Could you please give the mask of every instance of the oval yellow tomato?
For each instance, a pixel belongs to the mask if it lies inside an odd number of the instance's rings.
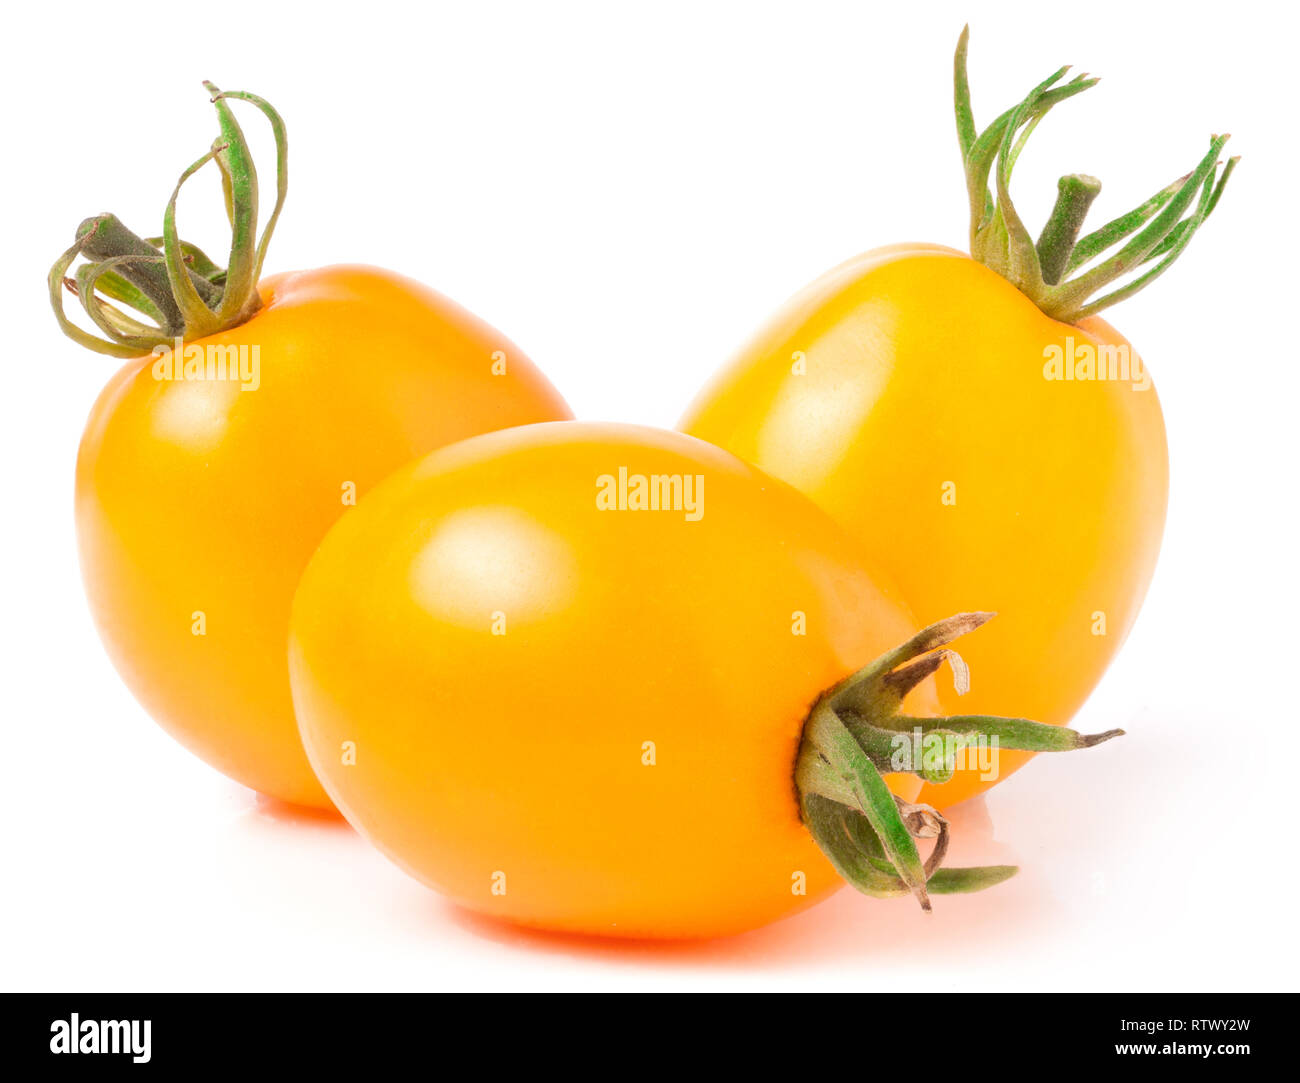
[[[259,284],[262,307],[250,321],[186,345],[201,361],[146,356],[126,362],[95,403],[81,444],[76,474],[76,517],[82,567],[91,608],[108,652],[133,693],[166,730],[210,764],[248,786],[293,803],[329,806],[300,746],[292,710],[285,654],[290,604],[300,573],[328,528],[363,493],[395,468],[433,448],[494,428],[570,417],[563,399],[511,341],[448,299],[401,276],[365,267],[336,267],[270,277]],[[212,379],[212,359],[244,369],[236,378]]]
[[[790,301],[692,404],[679,427],[726,448],[807,493],[855,536],[897,583],[919,618],[931,621],[970,607],[998,610],[1002,619],[962,644],[977,676],[963,708],[980,714],[995,708],[1059,725],[1071,719],[1128,635],[1150,582],[1162,535],[1167,500],[1168,460],[1162,412],[1149,375],[1132,345],[1096,314],[1142,289],[1167,269],[1215,207],[1237,159],[1218,165],[1227,136],[1215,136],[1197,166],[1131,212],[1084,236],[1079,231],[1101,182],[1085,174],[1061,177],[1056,205],[1034,241],[1008,194],[1011,174],[1026,137],[1050,109],[1098,82],[1084,74],[1063,83],[1064,67],[979,133],[972,112],[966,69],[968,33],[963,30],[954,61],[954,104],[970,202],[972,257],[931,244],[898,245],[857,256],[821,277]],[[1030,754],[1006,751],[994,780],[965,768],[941,785],[927,784],[921,799],[940,808],[979,792],[1019,767]]]
[[[1132,627],[1154,569],[1165,518],[1168,464],[1162,413],[1151,379],[1048,379],[1053,358],[1137,358],[1126,341],[1099,317],[1071,326],[1048,317],[1004,278],[960,253],[931,246],[900,246],[850,260],[797,295],[696,400],[680,424],[683,430],[725,448],[806,493],[854,535],[896,584],[922,624],[968,608],[996,610],[1000,619],[962,641],[974,678],[960,710],[977,714],[1009,713],[1057,724],[1068,722],[1089,694]],[[925,787],[921,799],[942,808],[986,788],[992,782],[966,768],[945,784]],[[1002,750],[997,779],[1005,778],[1032,754]]]
[[[803,497],[725,452],[683,435],[633,427],[575,422],[532,426],[481,436],[435,452],[386,480],[331,530],[304,574],[293,607],[289,656],[294,702],[308,755],[326,790],[355,827],[406,870],[463,906],[515,922],[574,932],[663,937],[720,935],[754,927],[810,904],[843,884],[801,820],[793,772],[805,719],[823,689],[909,635],[913,624],[903,604],[863,566],[856,546]],[[915,796],[915,777],[888,776],[903,797]]]
[[[290,602],[302,569],[326,530],[365,490],[401,464],[436,447],[495,428],[572,416],[561,397],[510,341],[447,298],[398,275],[373,268],[340,266],[261,278],[262,261],[287,195],[288,136],[284,120],[266,100],[247,92],[224,92],[206,83],[222,132],[206,154],[181,174],[163,216],[163,236],[141,239],[110,213],[86,220],[47,277],[52,306],[62,331],[86,348],[127,360],[94,406],[79,450],[76,485],[76,515],[82,566],[92,612],[111,657],[136,697],[171,734],[215,767],[257,790],[291,802],[329,807],[298,741],[284,655]],[[179,237],[176,201],[185,180],[210,162],[221,171],[231,229],[230,256],[224,269]],[[249,148],[230,104],[253,104],[269,122],[276,149],[276,203],[258,237],[259,187]],[[67,291],[75,293],[99,337],[72,321],[63,308]]]

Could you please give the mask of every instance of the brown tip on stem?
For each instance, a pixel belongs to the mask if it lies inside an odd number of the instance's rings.
[[[936,838],[943,834],[947,821],[931,806],[908,803],[895,796],[895,802],[910,834],[917,838]]]
[[[943,623],[952,634],[953,639],[966,634],[978,628],[992,620],[998,614],[994,611],[974,611],[958,614]]]
[[[978,628],[996,616],[995,612],[977,611],[958,614],[932,624],[923,629],[905,645],[908,657],[915,657],[943,646]]]
[[[924,680],[937,671],[946,660],[952,669],[954,686],[959,696],[969,690],[969,669],[957,652],[947,648],[941,648],[904,664],[884,676],[884,680],[900,698],[905,696]]]
[[[1125,730],[1121,729],[1112,729],[1098,734],[1081,736],[1079,743],[1079,747],[1084,748],[1092,747],[1106,741],[1119,736],[1125,735]]]

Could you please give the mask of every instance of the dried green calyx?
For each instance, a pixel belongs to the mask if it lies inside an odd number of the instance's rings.
[[[971,210],[970,255],[1010,281],[1050,317],[1072,323],[1099,312],[1138,292],[1171,266],[1215,207],[1239,158],[1230,158],[1220,171],[1219,155],[1229,136],[1212,136],[1209,150],[1193,170],[1169,184],[1132,211],[1081,237],[1083,219],[1102,186],[1096,178],[1080,174],[1061,177],[1056,205],[1036,242],[1030,235],[1008,194],[1012,170],[1031,132],[1051,108],[1099,82],[1084,73],[1062,84],[1068,65],[1035,87],[1023,101],[978,133],[973,118],[967,72],[968,29],[961,33],[954,61],[954,96],[958,135],[965,171]],[[1097,298],[1094,294],[1132,272],[1138,272],[1128,282]]]
[[[145,239],[134,234],[113,215],[105,214],[85,220],[78,228],[75,243],[57,260],[48,277],[49,298],[62,331],[95,352],[127,358],[143,355],[178,338],[198,339],[246,322],[262,306],[256,287],[273,232],[287,194],[287,136],[283,120],[267,101],[248,92],[223,92],[205,81],[218,113],[221,133],[207,153],[182,172],[165,210],[162,236]],[[184,182],[209,162],[214,162],[221,173],[232,237],[227,266],[219,267],[198,248],[180,239],[176,224],[176,202]],[[244,100],[258,107],[271,124],[277,155],[277,199],[261,236],[257,236],[258,190],[256,170],[245,138],[227,102]],[[86,314],[104,336],[93,335],[70,320],[64,309],[64,290],[77,294]],[[86,260],[71,278],[67,274],[79,256]]]
[[[866,895],[882,898],[913,894],[925,910],[930,910],[929,895],[974,892],[1006,880],[1018,870],[1013,866],[943,869],[948,843],[948,824],[935,809],[902,801],[888,789],[883,774],[908,772],[938,784],[952,777],[959,751],[980,741],[996,750],[1061,751],[1090,747],[1124,733],[1117,729],[1090,736],[1024,719],[989,716],[910,717],[900,713],[904,696],[947,662],[952,669],[959,694],[968,688],[968,672],[962,659],[946,645],[992,618],[992,613],[964,613],[936,623],[831,688],[818,699],[805,725],[794,774],[803,819],[823,852],[847,882]],[[940,756],[917,758],[914,751],[919,743],[942,749]],[[930,855],[922,862],[916,840],[935,839]]]

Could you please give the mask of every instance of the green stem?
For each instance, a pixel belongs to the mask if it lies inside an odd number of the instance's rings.
[[[1019,869],[1015,866],[988,866],[965,868],[943,868],[938,870],[927,884],[931,894],[960,894],[981,891],[1010,879]]]
[[[244,323],[262,307],[257,287],[272,236],[287,195],[287,136],[283,119],[265,100],[245,92],[223,92],[205,82],[217,111],[221,134],[206,153],[182,173],[164,212],[162,237],[142,240],[110,213],[85,220],[78,229],[75,244],[57,260],[48,278],[50,301],[60,327],[69,337],[93,350],[118,357],[137,357],[160,345],[170,345],[176,337],[198,339]],[[176,202],[184,182],[209,162],[215,162],[221,173],[231,227],[231,248],[226,268],[220,268],[196,247],[180,238],[176,223]],[[254,104],[270,122],[276,146],[277,199],[261,236],[257,237],[258,191],[256,170],[243,134],[228,103],[232,99]],[[70,319],[64,308],[65,283],[78,295],[85,313],[105,337],[90,334]],[[112,304],[116,301],[141,314],[143,321]],[[71,279],[68,271],[79,258],[86,260]]]
[[[163,329],[174,334],[182,324],[180,312],[172,296],[165,269],[161,264],[159,251],[130,231],[115,215],[105,214],[84,220],[77,229],[76,235],[82,255],[94,263],[123,256],[144,257],[134,264],[122,267],[118,275],[138,289],[149,301],[161,318]]]
[[[865,818],[902,880],[916,896],[923,909],[931,908],[925,890],[925,873],[916,846],[878,769],[829,705],[824,702],[815,708],[803,735],[806,750],[799,759],[809,765],[802,779],[805,789],[848,805]],[[824,785],[828,767],[835,774],[833,786]]]
[[[897,715],[890,718],[876,721],[874,725],[890,731],[903,732],[918,730],[923,734],[950,732],[969,737],[996,738],[998,747],[1017,750],[1040,752],[1069,751],[1091,747],[1124,734],[1123,729],[1111,729],[1098,734],[1085,735],[1063,727],[1047,725],[1025,719],[996,716],[949,716],[941,718],[919,718]]]
[[[1025,719],[984,716],[917,718],[900,713],[904,696],[947,661],[952,666],[960,692],[967,686],[965,663],[946,645],[987,622],[993,613],[966,613],[936,623],[825,691],[818,699],[806,721],[795,766],[795,782],[803,818],[816,842],[842,876],[861,892],[879,898],[911,893],[926,911],[930,909],[929,895],[979,890],[1007,879],[1016,869],[1007,866],[954,870],[940,868],[948,847],[948,824],[933,808],[902,802],[889,791],[882,776],[891,772],[910,772],[934,784],[947,781],[955,769],[957,752],[978,744],[1032,751],[1064,751],[1092,747],[1123,733],[1118,729],[1091,736]],[[923,864],[913,838],[935,838],[930,857]],[[938,763],[927,762],[934,749],[938,744]]]
[[[1045,312],[1065,322],[1073,322],[1080,318],[1082,309],[1088,298],[1099,289],[1140,266],[1148,256],[1182,221],[1182,216],[1205,185],[1213,192],[1218,155],[1227,139],[1227,135],[1213,138],[1210,149],[1180,188],[1146,227],[1116,253],[1110,256],[1097,266],[1056,287],[1043,307]],[[1193,220],[1185,240],[1190,240],[1191,234],[1204,218],[1203,214]],[[1094,312],[1108,306],[1104,302],[1092,302],[1089,306]]]
[[[1080,239],[1073,248],[1067,263],[1066,271],[1071,272],[1090,262],[1103,252],[1138,229],[1163,208],[1189,178],[1191,174],[1185,174],[1155,194],[1142,204]]]
[[[1011,173],[1031,131],[1054,105],[1098,83],[1096,78],[1081,76],[1056,87],[1067,69],[1060,69],[978,135],[971,108],[967,63],[969,32],[963,29],[954,57],[954,107],[970,202],[970,243],[972,256],[1006,278],[1052,318],[1072,323],[1098,312],[1140,291],[1171,265],[1215,207],[1236,162],[1234,157],[1218,174],[1218,156],[1228,136],[1213,137],[1210,150],[1195,170],[1130,212],[1077,241],[1088,210],[1100,189],[1099,180],[1078,174],[1061,179],[1056,205],[1036,244],[1031,241],[1010,194]],[[1098,299],[1093,294],[1152,260],[1161,260],[1156,268]],[[1138,235],[1108,257],[1106,251],[1140,229]],[[1088,271],[1074,272],[1102,256],[1102,262]],[[1199,192],[1202,196],[1196,210],[1190,209]],[[994,183],[993,194],[987,187],[991,171]]]
[[[1088,211],[1101,189],[1101,181],[1087,175],[1073,174],[1059,178],[1057,201],[1036,244],[1043,281],[1050,286],[1059,282],[1065,270]]]
[[[149,317],[157,326],[162,327],[168,322],[149,297],[142,292],[138,287],[114,271],[106,270],[98,275],[95,288],[98,294],[111,300],[123,302],[133,309]],[[80,291],[75,280],[68,279],[67,283],[71,291],[80,296]],[[95,265],[86,263],[82,269]],[[160,263],[162,257],[156,257]]]
[[[217,92],[217,98],[235,99],[248,102],[260,109],[270,124],[276,149],[277,169],[277,197],[271,214],[258,242],[254,269],[256,278],[260,278],[267,250],[287,196],[288,186],[288,154],[287,129],[281,116],[265,99],[248,92]],[[215,91],[211,84],[204,85]]]
[[[95,323],[115,342],[145,351],[149,350],[148,338],[150,327],[126,314],[96,295],[96,289],[100,278],[107,273],[117,274],[128,270],[131,265],[146,260],[155,260],[159,257],[120,256],[97,263],[86,264],[79,268],[76,278],[77,293],[84,307]]]
[[[89,333],[71,321],[67,316],[63,302],[64,291],[69,281],[65,275],[80,253],[82,243],[78,241],[57,259],[47,276],[47,290],[51,306],[61,330],[71,339],[97,352],[120,358],[131,358],[139,356],[140,352],[111,340],[104,339]]]
[[[967,69],[967,54],[969,38],[969,25],[965,25],[961,33],[954,59],[954,103],[959,144],[964,161],[968,155],[978,135],[973,115]]]
[[[166,207],[163,224],[165,265],[174,298],[181,312],[186,334],[196,338],[206,337],[220,329],[217,315],[204,302],[192,280],[185,264],[176,224],[177,199],[185,182],[207,163],[215,158],[222,148],[213,148],[187,168],[179,177]]]
[[[226,271],[226,284],[217,314],[217,320],[243,322],[261,306],[256,291],[257,236],[258,190],[256,172],[246,140],[227,100],[210,81],[203,84],[213,96],[212,100],[217,110],[223,142],[212,149],[220,159],[222,175],[229,179],[230,190],[231,248]]]

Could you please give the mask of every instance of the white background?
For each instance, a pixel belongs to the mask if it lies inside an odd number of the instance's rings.
[[[1297,958],[1294,818],[1296,453],[1294,10],[1280,4],[1168,5],[794,4],[513,5],[257,4],[253,15],[172,2],[110,10],[66,2],[12,7],[5,15],[4,260],[3,731],[0,747],[0,986],[17,989],[762,988],[841,989],[1294,989]],[[1166,548],[1142,617],[1122,656],[1076,723],[1087,732],[1123,725],[1129,737],[1080,757],[1040,758],[986,799],[955,811],[955,861],[1019,861],[1023,874],[987,895],[941,899],[927,918],[908,901],[871,902],[846,891],[801,916],[736,940],[691,946],[600,945],[526,934],[463,916],[396,870],[337,821],[292,816],[219,776],[169,740],[136,705],[102,654],[81,596],[70,505],[79,429],[115,362],[85,352],[59,335],[44,300],[44,274],[83,216],[111,209],[142,232],[154,231],[177,171],[204,151],[216,128],[200,79],[267,95],[289,120],[293,183],[268,270],[363,260],[409,273],[450,294],[513,337],[549,374],[580,416],[671,425],[704,378],[793,290],[852,252],[905,239],[964,245],[966,206],[950,111],[951,50],[968,18],[976,118],[984,124],[1065,61],[1104,76],[1100,86],[1057,110],[1036,134],[1016,174],[1020,209],[1031,224],[1043,220],[1061,172],[1088,171],[1106,180],[1098,221],[1126,209],[1196,163],[1211,133],[1229,129],[1243,161],[1221,206],[1173,272],[1111,316],[1153,369],[1168,419],[1173,478]],[[211,181],[182,201],[182,232],[218,251],[220,215]]]

